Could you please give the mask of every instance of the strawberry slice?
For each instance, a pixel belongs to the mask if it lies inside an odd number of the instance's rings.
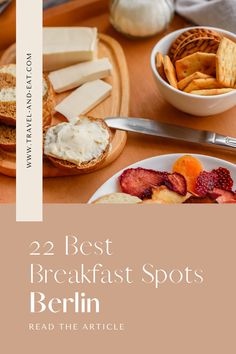
[[[164,183],[166,172],[160,172],[152,170],[140,168],[132,168],[124,171],[119,178],[119,180],[122,192],[138,197],[142,199],[146,198],[150,198],[152,194],[152,188],[162,185]]]
[[[175,192],[183,196],[185,196],[187,193],[187,185],[185,177],[180,174],[176,172],[175,173],[169,174],[166,175],[165,179],[165,183],[166,187]]]

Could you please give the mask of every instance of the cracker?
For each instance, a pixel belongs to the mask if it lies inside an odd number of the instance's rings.
[[[165,74],[170,85],[174,87],[174,88],[178,88],[177,83],[176,73],[175,68],[168,55],[165,55],[164,58],[164,68]]]
[[[184,90],[190,83],[191,82],[196,79],[212,78],[211,77],[211,76],[200,72],[196,72],[194,73],[178,82],[178,87],[180,90]]]
[[[192,54],[195,52],[200,51],[217,53],[215,52],[217,51],[221,38],[219,35],[218,37],[207,33],[203,35],[196,33],[195,33],[186,38],[185,39],[177,48],[172,58],[172,62],[178,60],[187,55]]]
[[[165,80],[166,80],[166,77],[164,69],[164,59],[162,53],[158,52],[156,55],[155,61],[156,67],[157,70],[160,76]]]
[[[220,43],[220,45],[217,52],[216,59],[216,75],[217,79],[223,86],[228,87],[235,87],[236,83],[236,43],[235,43],[229,39],[224,37]]]
[[[201,38],[196,38],[191,40],[184,45],[180,47],[180,48],[175,55],[173,59],[174,62],[194,53],[198,52],[211,53],[216,54],[217,51],[220,43],[220,41],[213,38],[204,37],[199,37]]]
[[[179,81],[194,73],[195,72],[201,72],[208,75],[215,76],[216,68],[216,56],[215,54],[198,52],[188,56],[180,60],[176,61],[176,64],[175,62],[177,76]]]
[[[198,90],[194,90],[189,93],[192,94],[203,96],[210,96],[223,94],[234,91],[236,92],[236,89],[228,88],[222,88],[218,89],[214,89]]]
[[[195,33],[197,33],[197,31],[195,30],[191,30],[183,33],[178,37],[177,38],[172,44],[170,48],[169,53],[170,58],[173,58],[177,49],[182,45],[183,41],[184,41]]]
[[[211,89],[215,89],[222,88],[222,85],[214,78],[204,78],[202,79],[196,79],[192,80],[189,84],[184,90],[184,92],[191,92],[195,90]]]
[[[222,37],[220,34],[212,30],[204,28],[198,27],[200,28],[196,28],[184,32],[179,36],[176,39],[172,44],[169,51],[169,55],[171,58],[172,59],[173,58],[176,51],[179,47],[183,45],[185,41],[189,40],[190,38],[207,37],[215,38],[219,40],[220,41]]]

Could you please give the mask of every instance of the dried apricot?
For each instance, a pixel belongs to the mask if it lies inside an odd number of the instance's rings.
[[[173,166],[173,172],[176,172],[184,176],[186,180],[187,184],[187,190],[190,192],[194,192],[197,178],[202,171],[203,167],[200,161],[196,158],[190,155],[185,155],[176,160],[176,161]]]

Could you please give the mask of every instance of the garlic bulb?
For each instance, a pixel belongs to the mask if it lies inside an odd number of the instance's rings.
[[[171,20],[174,12],[174,5],[173,0],[112,0],[111,3],[111,22],[115,28],[119,31],[131,36],[139,37],[143,37],[150,36],[162,31],[167,27]]]

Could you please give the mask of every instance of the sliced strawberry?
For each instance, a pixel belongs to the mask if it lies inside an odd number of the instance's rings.
[[[156,171],[147,169],[140,168],[130,169],[125,170],[119,178],[120,185],[123,193],[127,193],[131,195],[136,196],[142,199],[146,198],[150,198],[152,194],[152,188],[162,185],[164,182],[164,177],[166,173]]]
[[[213,172],[208,172],[205,171],[201,172],[197,179],[195,188],[195,192],[200,196],[203,197],[207,196],[207,194],[213,190],[218,180],[218,177],[216,173],[212,171]]]
[[[221,189],[227,191],[232,191],[233,183],[233,181],[231,177],[230,172],[228,169],[220,167],[220,168],[213,170],[212,172],[216,173],[217,175],[218,180],[216,184],[215,183],[215,188]]]
[[[176,173],[168,174],[166,175],[164,184],[171,190],[183,196],[185,196],[187,193],[187,185],[185,177],[180,174],[175,172]]]

